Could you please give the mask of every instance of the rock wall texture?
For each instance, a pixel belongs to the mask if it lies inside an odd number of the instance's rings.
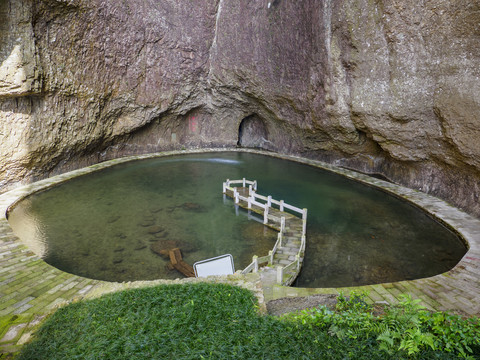
[[[5,190],[17,184],[115,157],[182,147],[249,146],[320,159],[369,173],[381,174],[391,180],[445,198],[474,214],[480,215],[480,80],[480,0],[194,0],[0,0],[0,186]]]

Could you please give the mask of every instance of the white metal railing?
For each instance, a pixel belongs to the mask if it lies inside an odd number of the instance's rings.
[[[276,200],[269,196],[260,195],[256,193],[257,185],[257,181],[251,181],[244,178],[240,180],[231,180],[227,179],[227,181],[223,183],[223,194],[228,190],[232,191],[235,202],[237,205],[240,200],[247,202],[248,208],[251,209],[253,205],[264,209],[264,223],[266,224],[268,221],[269,208],[276,204],[281,212],[288,209],[301,215],[303,222],[303,234],[306,234],[306,229],[307,209],[305,208],[301,209],[299,208],[284,202],[284,200]],[[244,187],[249,184],[249,196],[247,197],[240,195],[237,190],[232,184],[240,184]],[[261,200],[264,202],[257,201],[257,199]]]
[[[293,261],[289,264],[285,266],[277,266],[277,279],[276,279],[278,284],[282,284],[284,275],[286,272],[296,267],[296,270],[299,270],[300,264],[300,254],[296,254],[296,260]]]
[[[277,240],[273,248],[270,252],[269,255],[271,256],[271,260],[270,260],[269,264],[272,264],[273,262],[273,257],[275,254],[278,248],[282,247],[282,239],[283,235],[282,232],[279,232],[277,236]]]
[[[226,191],[226,187],[230,188],[231,191],[232,189],[231,184],[242,184],[243,187],[246,187],[246,185],[251,185],[254,190],[256,191],[257,187],[257,183],[255,179],[255,181],[246,180],[244,177],[242,180],[231,180],[227,179],[226,182],[223,183],[223,190],[224,194]]]
[[[255,255],[252,257],[252,261],[243,271],[242,269],[242,274],[246,274],[253,271],[254,273],[258,272],[259,264],[261,264],[266,262],[270,265],[271,265],[273,260],[273,256],[271,256],[271,251],[269,251],[269,255],[259,257]]]
[[[302,209],[286,203],[282,200],[276,200],[269,196],[260,195],[256,193],[257,187],[257,182],[244,179],[240,180],[228,180],[223,183],[223,193],[227,193],[227,190],[231,191],[236,205],[241,201],[247,202],[247,209],[252,209],[252,205],[264,209],[264,224],[268,223],[269,208],[275,204],[282,213],[287,209],[300,214],[302,219],[302,226],[301,245],[294,261],[285,266],[277,266],[277,283],[282,285],[284,274],[295,267],[298,271],[300,267],[300,258],[305,249],[306,239],[306,230],[307,208]],[[267,262],[272,266],[274,255],[278,248],[282,247],[283,235],[285,231],[285,216],[280,217],[280,227],[276,242],[273,248],[268,255],[260,257],[253,255],[252,262],[241,272],[244,274],[251,272],[258,272],[259,264]],[[240,195],[234,184],[240,184],[244,188],[248,185],[249,190],[248,197]]]

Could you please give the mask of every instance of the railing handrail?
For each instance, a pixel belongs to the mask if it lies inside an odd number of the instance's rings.
[[[302,209],[284,202],[284,200],[277,200],[270,197],[263,196],[258,194],[254,191],[252,191],[251,196],[262,200],[268,202],[268,201],[272,204],[278,205],[281,210],[283,211],[284,210],[280,208],[283,206],[285,208],[289,209],[298,213],[302,215],[303,217],[305,210],[306,209]]]
[[[242,270],[242,274],[247,274],[253,270],[255,266],[255,261],[252,261],[249,265]]]
[[[284,272],[289,270],[294,267],[295,263],[298,263],[298,260],[297,259],[293,261],[289,264],[285,266],[283,266],[283,270]]]
[[[233,180],[227,179],[226,182],[224,184],[226,183],[227,187],[228,186],[231,184],[243,184],[244,188],[246,184],[251,185],[256,191],[257,185],[257,184],[256,180],[252,181],[244,178],[240,180]]]
[[[256,198],[260,199],[264,201],[268,201],[268,197],[266,196],[260,195],[258,194],[254,191],[252,191],[251,197],[252,195],[255,199]]]
[[[280,233],[279,234],[277,237],[277,240],[272,250],[272,255],[274,255],[275,254],[277,249],[279,248],[277,247],[281,247],[282,239],[282,237]]]
[[[239,180],[228,180],[228,183],[231,184],[243,184],[243,179]],[[255,183],[255,181],[252,181],[245,179],[245,183],[249,185],[254,185]]]
[[[263,204],[259,202],[258,202],[255,200],[251,200],[251,204],[254,205],[256,205],[264,209],[266,209],[268,207],[267,204]]]
[[[258,264],[260,264],[266,262],[267,262],[270,264],[271,264],[270,258],[271,260],[271,254],[268,255],[260,257],[256,256],[253,256],[252,262],[246,267],[242,270],[242,274],[246,274],[250,272],[255,269],[259,270],[258,269]]]
[[[287,203],[282,200],[278,200],[274,199],[269,196],[265,196],[257,194],[255,189],[253,189],[249,196],[253,197],[253,200],[257,199],[257,198],[262,200],[279,206],[280,207],[284,207],[291,210],[296,212],[302,215],[302,219],[306,214],[305,209],[302,209]],[[249,180],[245,179],[239,180],[227,180],[224,184],[224,188],[233,191],[233,187],[229,184],[243,184],[241,185],[247,184],[256,186],[257,182]],[[261,207],[265,209],[265,204],[258,202],[255,204]]]

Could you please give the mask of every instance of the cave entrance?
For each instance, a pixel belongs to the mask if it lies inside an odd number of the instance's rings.
[[[246,117],[242,120],[239,126],[238,135],[238,140],[237,145],[242,147],[259,148],[264,148],[266,143],[268,143],[268,134],[266,126],[263,120],[257,115],[253,114]]]

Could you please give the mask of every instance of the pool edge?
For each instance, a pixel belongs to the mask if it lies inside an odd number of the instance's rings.
[[[129,161],[174,155],[216,152],[245,152],[265,155],[315,166],[380,189],[414,204],[456,232],[468,246],[467,252],[455,267],[445,273],[421,279],[355,287],[337,288],[294,288],[275,285],[270,287],[261,287],[258,277],[243,278],[235,277],[214,279],[213,281],[229,282],[249,288],[255,292],[264,307],[265,302],[282,297],[303,296],[318,294],[337,294],[341,291],[347,293],[353,290],[368,291],[370,302],[386,302],[390,304],[396,303],[401,293],[409,293],[415,298],[419,298],[427,308],[434,310],[449,310],[471,315],[480,315],[480,305],[474,301],[480,290],[480,220],[479,220],[442,200],[422,192],[319,161],[288,155],[252,149],[230,148],[214,148],[159,152],[145,155],[125,157],[107,161],[58,175],[13,189],[0,195],[0,263],[9,260],[8,266],[2,266],[0,274],[0,293],[2,297],[2,307],[0,307],[0,320],[12,319],[8,328],[0,329],[0,349],[7,351],[21,345],[29,339],[32,330],[45,315],[60,305],[83,298],[97,297],[103,294],[135,287],[150,286],[163,283],[181,283],[193,280],[162,280],[115,283],[89,279],[63,272],[45,263],[30,251],[14,234],[7,221],[7,212],[10,207],[33,192],[41,191],[76,177]],[[39,282],[41,287],[37,289]],[[25,322],[19,322],[18,318]]]

